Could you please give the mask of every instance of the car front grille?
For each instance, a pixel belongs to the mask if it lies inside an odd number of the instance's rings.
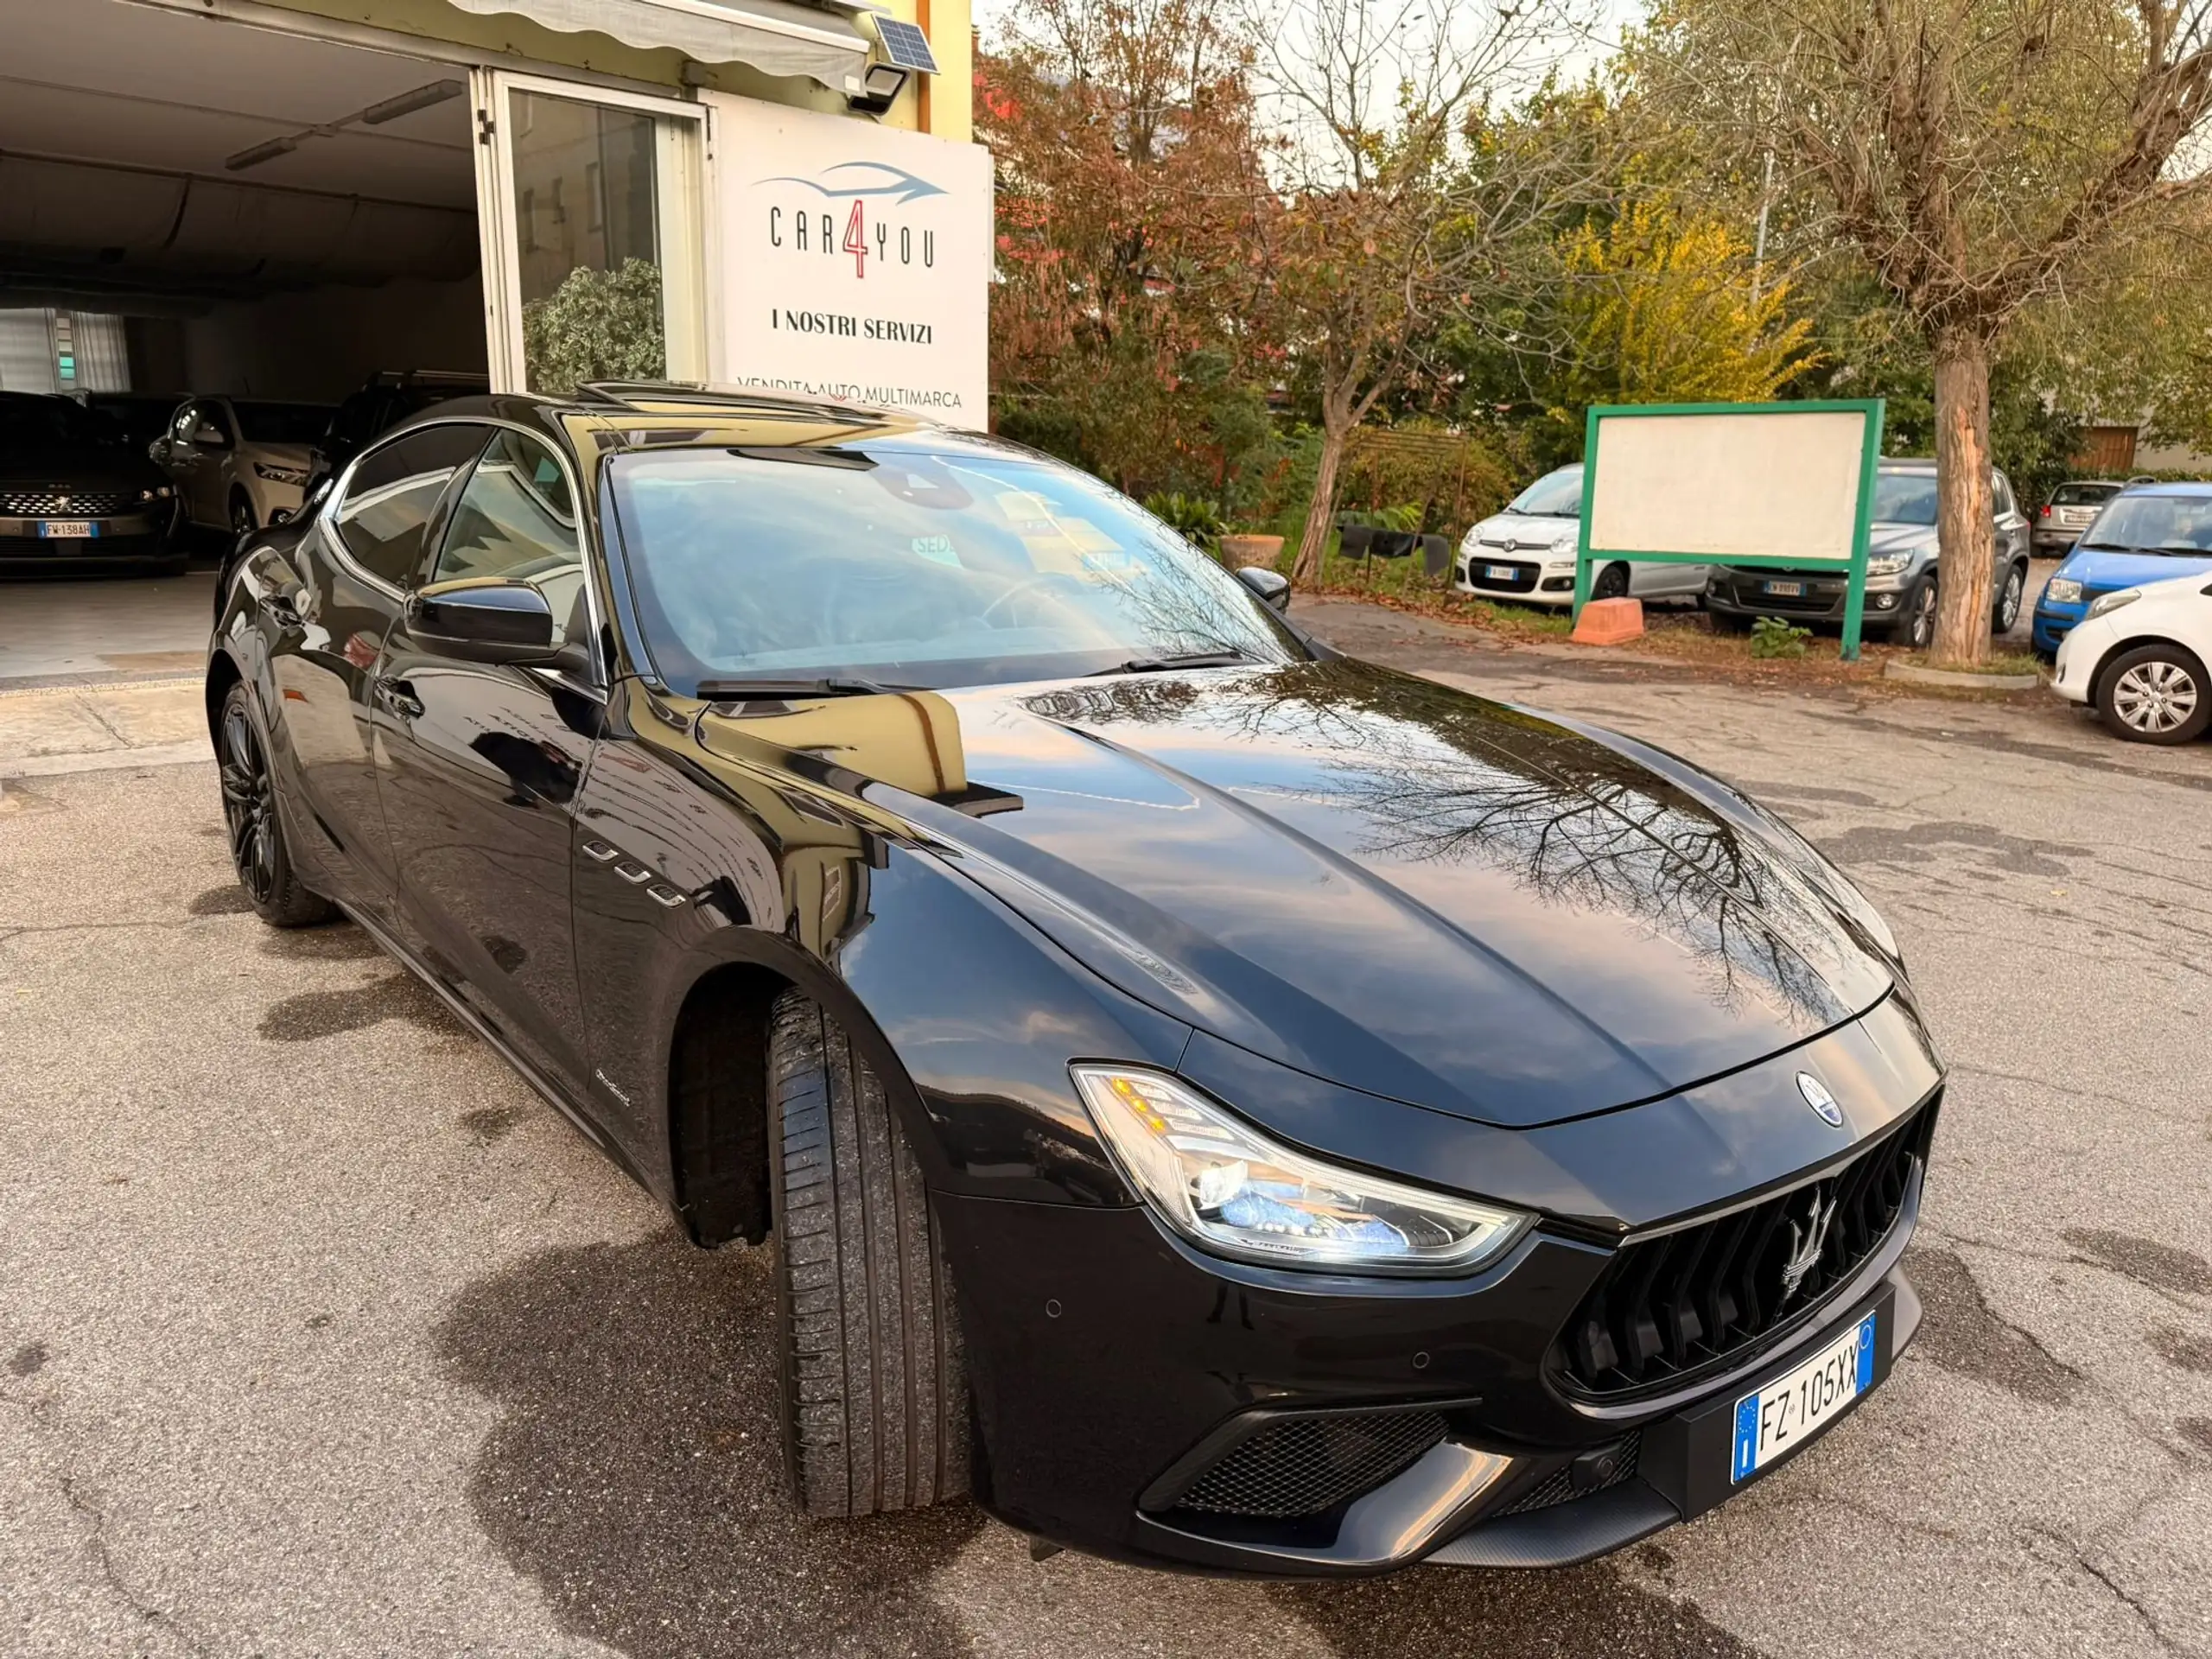
[[[1560,1336],[1557,1354],[1570,1389],[1589,1397],[1612,1397],[1663,1390],[1717,1369],[1801,1324],[1872,1254],[1896,1223],[1933,1131],[1936,1102],[1831,1173],[1773,1198],[1623,1247],[1606,1266]],[[1816,1256],[1794,1290],[1785,1283],[1785,1270],[1815,1236],[1821,1240]]]
[[[1197,1478],[1177,1499],[1175,1507],[1202,1513],[1262,1519],[1284,1519],[1318,1515],[1370,1490],[1407,1468],[1446,1436],[1445,1418],[1431,1410],[1402,1411],[1308,1414],[1274,1420],[1243,1440]]]
[[[149,504],[141,502],[136,492],[61,492],[31,489],[0,490],[0,516],[32,517],[102,518],[146,510]]]
[[[1510,560],[1488,558],[1478,550],[1468,562],[1467,573],[1470,583],[1491,589],[1512,592],[1527,592],[1535,590],[1539,569],[1537,564]],[[1492,564],[1501,569],[1510,568],[1513,574],[1506,578],[1488,574]]]

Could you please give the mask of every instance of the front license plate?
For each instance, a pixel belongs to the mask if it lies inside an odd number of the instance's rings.
[[[1484,566],[1484,573],[1487,578],[1502,581],[1512,581],[1517,579],[1520,573],[1515,566],[1492,564]]]
[[[1872,1384],[1878,1315],[1870,1313],[1856,1326],[1793,1371],[1736,1402],[1731,1482],[1740,1482],[1824,1429],[1853,1400]]]
[[[1806,586],[1801,582],[1767,581],[1762,584],[1763,591],[1768,594],[1777,596],[1803,596]]]
[[[42,538],[64,538],[80,539],[97,537],[99,527],[89,520],[46,520],[40,523],[39,534]]]

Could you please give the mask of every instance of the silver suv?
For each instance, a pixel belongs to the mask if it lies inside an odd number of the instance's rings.
[[[1936,463],[1930,459],[1899,459],[1879,462],[1871,531],[1863,632],[1923,650],[1933,640],[1939,577]],[[1758,616],[1841,623],[1848,580],[1833,567],[1802,569],[1720,565],[1713,568],[1704,600],[1717,625],[1745,627]],[[2007,476],[1993,472],[1993,532],[1998,553],[1992,632],[2009,633],[2020,615],[2029,575],[2030,521],[2019,509]]]

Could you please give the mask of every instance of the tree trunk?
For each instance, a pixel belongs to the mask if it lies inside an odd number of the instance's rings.
[[[1325,404],[1324,435],[1311,500],[1292,577],[1294,588],[1311,588],[1318,586],[1328,538],[1333,531],[1334,504],[1341,461],[1351,428],[1350,421],[1338,422],[1335,409]]]
[[[1961,329],[1948,333],[1936,340],[1934,382],[1939,532],[1938,612],[1930,658],[1938,664],[1971,665],[1983,663],[1988,657],[1993,601],[1994,537],[1992,462],[1989,437],[1989,363],[1986,340]]]

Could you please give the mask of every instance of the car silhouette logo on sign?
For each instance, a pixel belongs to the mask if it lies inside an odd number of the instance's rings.
[[[1840,1105],[1829,1090],[1817,1078],[1807,1072],[1801,1071],[1796,1077],[1798,1089],[1810,1108],[1825,1122],[1834,1128],[1842,1128],[1845,1116]]]

